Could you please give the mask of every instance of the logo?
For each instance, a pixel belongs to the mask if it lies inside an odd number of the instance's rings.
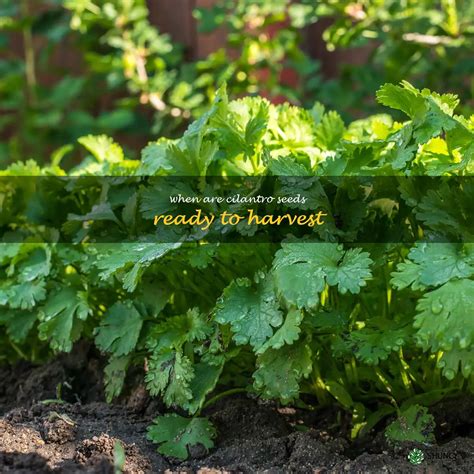
[[[409,453],[407,457],[411,464],[416,465],[418,465],[422,463],[425,457],[423,451],[419,450],[421,449],[413,448]]]

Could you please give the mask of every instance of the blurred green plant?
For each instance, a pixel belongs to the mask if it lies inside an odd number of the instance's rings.
[[[72,28],[81,32],[88,47],[86,58],[94,69],[110,70],[110,81],[116,75],[124,77],[131,93],[140,97],[140,103],[152,105],[156,112],[153,133],[170,134],[192,117],[199,116],[214,99],[216,91],[225,81],[233,96],[262,93],[274,99],[289,99],[299,104],[312,81],[306,81],[316,70],[315,64],[300,48],[301,38],[297,27],[287,21],[288,1],[254,3],[246,1],[217,3],[212,9],[196,9],[194,13],[200,33],[208,33],[221,26],[227,30],[227,44],[204,59],[193,62],[185,62],[182,48],[171,42],[169,37],[160,33],[148,20],[149,14],[145,0],[81,1],[65,0],[65,5],[72,13]],[[294,71],[294,79],[285,83],[284,72]]]
[[[80,55],[74,52],[75,35],[70,29],[70,15],[63,7],[62,0],[43,0],[32,2],[28,0],[0,0],[0,108],[2,112],[0,120],[0,135],[3,139],[0,145],[0,162],[12,162],[24,157],[35,156],[60,148],[63,155],[68,149],[61,148],[86,133],[98,133],[139,132],[147,122],[141,118],[134,105],[126,101],[104,100],[104,92],[113,93],[120,90],[119,84],[107,83],[102,70],[82,70]],[[61,64],[61,59],[57,57],[59,48],[65,44],[71,47],[71,55],[68,59],[68,64]],[[77,61],[78,67],[71,67]]]
[[[320,17],[331,17],[333,21],[323,34],[328,49],[333,51],[339,48],[366,46],[370,52],[367,63],[362,66],[343,65],[341,76],[337,85],[352,94],[333,95],[345,99],[345,103],[331,103],[335,107],[355,106],[360,109],[376,88],[387,82],[397,83],[404,79],[408,80],[421,87],[457,93],[462,99],[465,112],[472,111],[474,94],[474,54],[474,2],[467,0],[331,0],[317,3],[311,14]]]
[[[301,105],[305,93],[315,84],[307,79],[316,72],[316,65],[300,49],[299,24],[287,23],[286,2],[279,2],[276,8],[269,8],[270,4],[241,2],[223,7],[216,6],[213,11],[195,10],[201,32],[210,32],[217,23],[215,11],[227,11],[222,21],[228,32],[227,45],[202,60],[192,62],[185,59],[184,49],[150,23],[146,0],[42,0],[33,3],[29,0],[0,0],[0,47],[5,57],[0,63],[3,78],[0,84],[0,107],[6,112],[0,123],[0,133],[8,137],[0,152],[0,161],[17,161],[20,157],[45,155],[87,133],[120,134],[124,143],[130,137],[139,136],[139,142],[131,140],[135,148],[140,148],[151,135],[178,136],[193,118],[198,117],[214,99],[217,88],[227,81],[233,96],[261,93],[276,100],[289,99]],[[73,75],[66,65],[58,63],[53,56],[64,43],[71,46],[71,57],[77,56],[77,75]],[[11,49],[17,35],[23,36],[23,50]],[[290,81],[285,80],[284,74],[291,75]]]
[[[309,93],[314,103],[314,92],[320,84],[320,77],[318,73],[318,63],[314,61],[303,51],[301,29],[317,19],[312,13],[313,8],[305,2],[298,3],[287,0],[254,1],[244,0],[220,0],[211,8],[197,8],[193,14],[199,23],[199,32],[208,33],[218,28],[225,28],[228,33],[227,49],[222,49],[210,56],[205,64],[214,65],[224,58],[227,65],[225,77],[229,85],[229,90],[236,94],[250,94],[263,93],[269,98],[278,100],[283,97],[299,105],[303,104]]]
[[[229,45],[242,45],[242,67],[250,79],[246,92],[258,87],[260,77],[253,65],[258,62],[254,58],[266,57],[269,82],[265,87],[273,92],[278,91],[295,103],[311,106],[315,99],[352,117],[363,114],[367,111],[375,112],[379,108],[370,101],[373,91],[386,82],[398,83],[405,78],[419,86],[442,91],[450,90],[456,92],[463,100],[465,113],[471,112],[474,95],[474,57],[472,53],[474,44],[474,2],[467,0],[335,0],[324,1],[304,0],[274,0],[257,2],[246,0],[218,0],[212,8],[197,9],[196,16],[200,22],[201,31],[210,32],[221,26],[229,31]],[[334,79],[324,79],[317,62],[310,60],[301,50],[303,29],[325,18],[330,23],[322,35],[329,51],[351,48],[364,48],[361,58],[363,65],[350,60],[339,64],[339,76]],[[253,30],[266,32],[273,25],[279,25],[266,56],[262,35],[252,35]],[[293,68],[299,75],[299,84],[281,84],[281,71],[288,67]],[[245,64],[252,69],[249,74],[245,69]],[[340,55],[334,58],[340,62]]]
[[[134,106],[149,105],[156,111],[152,134],[170,134],[191,116],[190,112],[204,102],[202,95],[196,94],[193,87],[194,75],[191,68],[185,62],[182,47],[172,42],[168,35],[162,34],[149,21],[149,11],[145,0],[80,1],[64,0],[64,5],[71,13],[71,28],[81,34],[80,42],[85,59],[92,71],[105,75],[109,87],[125,86],[129,94],[124,101]]]

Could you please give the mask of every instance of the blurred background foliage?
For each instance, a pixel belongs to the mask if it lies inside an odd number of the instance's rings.
[[[216,90],[225,81],[232,97],[260,93],[275,102],[287,101],[310,107],[317,101],[338,110],[346,120],[378,111],[371,98],[381,84],[406,79],[418,86],[442,92],[449,91],[459,94],[469,114],[474,106],[474,0],[299,0],[207,0],[177,0],[167,3],[159,0],[0,0],[0,164],[28,158],[45,159],[53,150],[57,160],[70,151],[69,144],[85,134],[110,134],[124,143],[131,159],[149,141],[160,136],[177,137],[192,119],[198,117],[213,99]],[[204,54],[174,39],[181,36],[184,29],[193,41],[214,35],[210,49]],[[170,11],[177,19],[173,28],[159,28],[153,18],[163,16],[170,18]],[[179,22],[186,7],[191,20]]]

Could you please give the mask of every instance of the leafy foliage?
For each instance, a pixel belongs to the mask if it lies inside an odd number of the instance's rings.
[[[53,212],[65,214],[66,225],[61,231],[73,236],[74,244],[6,243],[0,244],[1,359],[14,362],[18,357],[39,361],[57,352],[69,351],[79,338],[91,339],[109,359],[104,374],[108,401],[120,394],[130,367],[144,367],[147,390],[171,408],[194,417],[170,414],[158,418],[149,433],[163,454],[185,459],[189,448],[199,443],[209,450],[216,432],[201,413],[207,405],[229,392],[243,391],[289,404],[305,392],[309,403],[336,404],[353,415],[353,436],[366,432],[401,406],[401,417],[388,429],[392,439],[426,439],[431,420],[423,408],[452,392],[472,392],[474,331],[470,314],[474,297],[473,244],[436,242],[442,236],[454,236],[453,242],[461,242],[455,229],[466,224],[465,212],[451,213],[431,199],[433,191],[439,194],[441,203],[452,199],[452,189],[424,184],[416,186],[406,177],[440,175],[466,177],[457,191],[463,210],[468,208],[471,194],[468,177],[472,174],[474,122],[453,112],[457,102],[451,95],[440,95],[405,84],[383,86],[377,97],[407,115],[405,123],[396,122],[389,115],[378,115],[348,124],[320,106],[310,112],[288,105],[274,105],[259,96],[230,101],[222,88],[213,106],[187,129],[179,140],[163,139],[146,147],[141,161],[128,160],[117,144],[104,137],[90,137],[80,140],[91,155],[68,174],[80,178],[73,183],[75,197]],[[143,189],[131,200],[129,180],[143,175],[182,176],[191,172],[202,187],[214,176],[265,176],[283,173],[290,179],[276,191],[284,197],[294,193],[294,178],[300,175],[328,179],[333,191],[329,197],[316,180],[298,191],[312,203],[326,202],[341,217],[344,227],[332,225],[327,234],[317,229],[305,237],[287,236],[282,243],[248,243],[250,229],[241,229],[239,243],[209,243],[204,236],[195,242],[151,243],[133,239],[155,206],[166,206],[157,194]],[[42,167],[30,160],[2,171],[5,212],[0,223],[6,239],[26,223],[14,223],[28,199],[28,186],[19,186],[15,176],[68,175],[57,163]],[[347,177],[381,176],[385,179],[367,193]],[[132,243],[89,243],[104,229]],[[350,244],[390,232],[402,243]],[[43,202],[35,202],[33,215],[51,207],[46,194]],[[393,207],[389,199],[394,188],[401,190],[401,200]],[[398,227],[415,215],[405,236]],[[449,222],[445,234],[439,233],[442,220]],[[108,174],[114,178],[106,186],[100,177]]]
[[[363,253],[358,249],[350,249],[345,252],[336,244],[324,244],[296,243],[294,244],[283,244],[282,249],[277,252],[274,264],[277,283],[283,297],[291,304],[309,309],[318,303],[318,296],[327,284],[331,286],[337,286],[339,293],[344,294],[348,292],[359,293],[360,288],[371,275],[369,268],[372,263],[367,253]]]
[[[369,56],[363,67],[345,65],[343,78],[338,85],[342,89],[340,96],[345,102],[344,106],[359,104],[368,93],[386,82],[397,83],[404,79],[418,82],[425,87],[443,91],[449,83],[449,89],[455,91],[465,99],[472,98],[469,82],[464,81],[464,77],[472,72],[474,64],[470,53],[473,45],[473,5],[471,1],[427,0],[422,2],[411,0],[402,3],[396,0],[355,2],[351,0],[343,0],[331,2],[319,2],[304,15],[308,23],[314,15],[331,17],[336,20],[322,33],[328,49],[335,50],[339,48],[356,47],[366,48]],[[351,94],[344,94],[344,85],[351,88]],[[395,108],[403,107],[404,98],[397,103]]]
[[[392,441],[412,441],[425,443],[434,441],[433,428],[434,430],[434,420],[433,416],[428,414],[426,408],[416,405],[412,405],[401,413],[398,419],[390,424],[387,429],[386,434],[387,438]]]
[[[234,334],[234,339],[237,344],[241,345],[249,343],[255,350],[259,349],[273,333],[272,327],[279,327],[282,322],[282,316],[276,300],[272,282],[267,283],[264,279],[253,292],[250,288],[250,281],[246,279],[237,279],[225,290],[222,297],[217,304],[215,318],[217,322],[223,324],[230,323]]]
[[[148,435],[149,439],[156,443],[160,443],[159,453],[182,460],[188,458],[188,448],[201,444],[207,449],[213,448],[213,442],[212,440],[215,436],[215,430],[208,420],[204,418],[196,418],[188,419],[175,414],[170,414],[159,417],[154,420],[154,424],[148,430]]]
[[[95,340],[97,346],[105,352],[109,352],[118,357],[129,354],[136,346],[140,333],[143,321],[139,312],[135,309],[129,300],[128,304],[118,303],[111,307],[101,325],[97,330],[97,334]]]

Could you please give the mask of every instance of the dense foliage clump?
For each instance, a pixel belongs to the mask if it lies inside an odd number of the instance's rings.
[[[390,414],[400,417],[387,430],[392,439],[430,440],[432,422],[425,408],[451,393],[472,392],[474,384],[474,327],[470,316],[474,295],[474,246],[469,243],[472,228],[461,209],[468,209],[473,195],[468,177],[472,174],[474,120],[455,114],[458,98],[418,89],[406,82],[400,85],[386,84],[377,93],[378,102],[404,113],[406,120],[398,123],[385,113],[346,124],[338,114],[317,103],[310,111],[285,104],[276,106],[257,96],[229,102],[224,90],[219,91],[215,103],[176,140],[160,139],[144,148],[141,161],[127,159],[121,147],[105,136],[86,136],[79,141],[91,153],[82,164],[66,173],[57,159],[42,168],[33,161],[17,163],[1,173],[5,176],[117,176],[113,184],[96,191],[76,180],[75,197],[66,211],[68,223],[62,230],[77,243],[10,243],[18,229],[10,225],[15,216],[1,217],[6,242],[0,245],[1,282],[0,359],[10,361],[22,358],[39,362],[54,353],[71,350],[75,341],[88,338],[110,359],[105,369],[106,393],[110,401],[121,393],[127,372],[132,366],[145,367],[145,382],[150,394],[161,397],[167,407],[184,411],[159,417],[148,435],[161,445],[161,452],[180,458],[187,457],[187,447],[198,442],[211,448],[215,429],[201,414],[203,407],[229,392],[242,391],[287,403],[295,402],[304,394],[307,403],[323,406],[335,403],[352,414],[352,437],[365,433]],[[399,177],[452,175],[465,178],[455,199],[449,187],[428,191],[418,208],[416,202],[423,189],[413,189],[405,179],[399,210],[383,201],[384,189],[361,198],[341,181],[335,196],[325,196],[330,204],[345,212],[346,234],[313,232],[302,239],[288,238],[280,243],[245,244],[245,228],[240,243],[184,242],[86,243],[104,226],[133,238],[154,207],[163,205],[158,194],[129,194],[128,176],[200,176],[199,185],[211,176],[378,176]],[[369,220],[375,226],[391,226],[405,207],[413,206],[412,243],[354,244]],[[47,197],[28,210],[30,218],[49,205]],[[427,231],[449,237],[437,243],[422,238]],[[297,192],[321,194],[321,189],[312,187]],[[15,199],[16,215],[27,204]],[[5,204],[11,198],[9,189],[5,188]]]

